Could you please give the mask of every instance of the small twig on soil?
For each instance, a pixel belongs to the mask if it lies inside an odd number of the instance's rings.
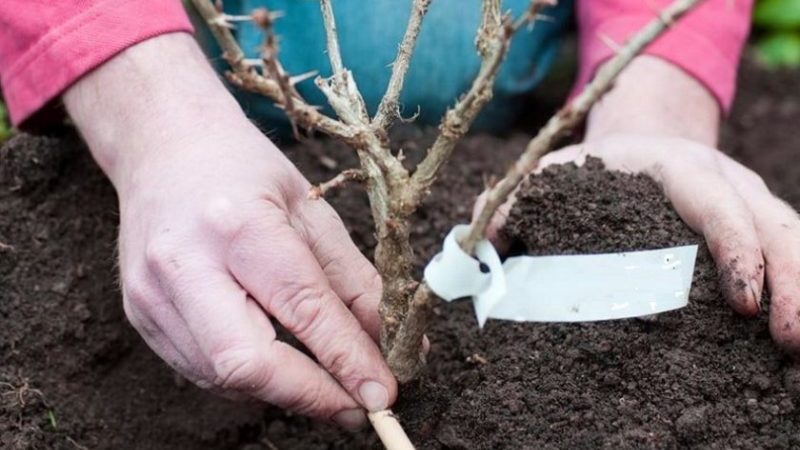
[[[590,109],[612,86],[613,82],[621,72],[644,48],[677,20],[702,0],[676,0],[630,39],[620,49],[614,57],[602,65],[594,78],[572,102],[553,116],[528,145],[525,151],[509,170],[506,175],[488,192],[484,206],[471,225],[470,232],[461,244],[466,252],[472,253],[477,242],[483,239],[487,227],[496,211],[508,198],[524,177],[534,169],[540,157],[552,148],[562,136],[574,128],[583,120]]]
[[[43,399],[43,394],[40,390],[32,388],[31,387],[28,379],[20,376],[19,379],[19,386],[8,382],[0,382],[0,386],[5,386],[8,390],[2,393],[3,397],[15,398],[18,408],[23,409],[27,404],[27,397],[32,395]]]
[[[260,439],[260,443],[261,443],[270,450],[279,450],[279,448],[267,437],[265,436]]]
[[[359,169],[346,169],[335,177],[329,180],[311,188],[308,194],[308,199],[316,200],[322,197],[331,190],[339,188],[349,181],[359,182],[363,182],[367,180],[367,177],[363,170]]]
[[[414,450],[414,447],[394,414],[391,410],[383,410],[381,411],[369,413],[368,417],[376,432],[387,450]]]
[[[6,251],[13,252],[16,250],[14,246],[0,241],[0,252]]]

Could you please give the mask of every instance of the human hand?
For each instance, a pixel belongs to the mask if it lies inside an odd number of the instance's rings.
[[[156,353],[192,382],[230,396],[258,399],[307,415],[332,420],[350,429],[365,423],[364,410],[386,409],[396,398],[396,383],[375,343],[379,330],[377,307],[381,292],[380,276],[354,245],[336,213],[324,200],[308,200],[310,185],[291,163],[246,118],[208,66],[189,35],[175,34],[152,39],[129,49],[67,91],[64,101],[96,158],[117,189],[120,205],[120,233],[119,252],[124,308],[130,321]],[[277,320],[312,352],[318,362],[277,339],[270,319]],[[164,61],[180,62],[172,72],[158,69]]]
[[[775,341],[789,352],[796,353],[800,350],[800,244],[800,220],[792,208],[771,194],[761,178],[754,172],[715,149],[687,139],[628,134],[607,136],[595,141],[568,147],[545,156],[540,162],[538,170],[549,165],[570,162],[582,164],[589,155],[601,158],[608,169],[647,174],[659,183],[681,218],[696,232],[703,235],[721,274],[722,287],[732,308],[740,314],[751,316],[758,314],[765,278],[772,298],[770,309],[770,330]],[[495,240],[504,215],[499,213],[490,233]],[[511,203],[504,205],[506,215]]]
[[[716,149],[719,111],[715,99],[698,83],[679,69],[655,58],[641,56],[621,75],[614,88],[592,111],[587,124],[587,134],[584,143],[568,147],[544,156],[540,161],[537,170],[552,164],[574,161],[580,165],[589,155],[601,158],[608,169],[647,174],[659,183],[681,218],[695,231],[703,235],[720,271],[726,298],[735,311],[746,316],[758,315],[765,281],[771,296],[769,328],[774,339],[783,349],[800,357],[800,220],[792,208],[771,194],[760,176]],[[501,249],[497,234],[513,202],[513,198],[498,210],[489,227],[488,234]],[[483,199],[479,197],[475,211],[482,207]]]

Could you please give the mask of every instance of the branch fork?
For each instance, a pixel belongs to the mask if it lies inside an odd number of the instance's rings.
[[[379,309],[382,321],[381,346],[388,363],[399,382],[406,382],[417,376],[425,363],[422,342],[437,297],[425,282],[417,282],[412,275],[414,254],[409,241],[411,216],[426,198],[442,167],[451,156],[457,142],[465,135],[484,106],[491,100],[496,76],[517,31],[547,17],[541,13],[544,8],[555,5],[556,0],[532,0],[523,13],[515,18],[501,10],[501,0],[482,0],[482,16],[474,44],[482,64],[470,87],[443,116],[437,137],[421,162],[411,174],[402,164],[402,153],[393,156],[388,141],[389,129],[400,116],[399,99],[424,18],[432,0],[412,0],[410,17],[391,70],[390,80],[374,117],[370,118],[355,79],[342,60],[331,0],[319,0],[325,29],[331,76],[324,78],[313,72],[292,76],[286,73],[279,60],[278,45],[272,26],[281,15],[262,8],[249,16],[229,16],[222,13],[219,0],[191,0],[209,26],[231,69],[225,76],[236,87],[265,96],[285,111],[297,134],[297,127],[320,131],[351,145],[359,157],[360,167],[343,171],[332,179],[310,189],[308,199],[317,199],[348,182],[365,183],[378,241],[375,251],[375,264],[383,280],[384,290]],[[616,51],[616,55],[601,66],[592,82],[569,104],[548,121],[505,175],[489,188],[484,206],[471,223],[468,235],[460,244],[470,254],[484,236],[490,220],[544,153],[552,149],[559,139],[578,126],[590,109],[612,85],[613,81],[636,55],[701,0],[676,0]],[[231,32],[232,23],[251,20],[265,31],[265,39],[260,61],[247,60]],[[371,413],[370,420],[389,449],[413,448],[391,412]],[[295,84],[316,76],[315,82],[338,117],[329,117],[307,103],[295,88]]]

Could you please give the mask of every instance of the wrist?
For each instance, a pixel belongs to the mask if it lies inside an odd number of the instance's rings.
[[[81,79],[65,92],[63,99],[67,109],[98,163],[117,187],[126,174],[140,162],[150,159],[173,143],[198,138],[198,133],[208,136],[217,133],[222,134],[236,127],[253,128],[236,102],[219,79],[190,35],[183,33],[171,33],[147,40],[127,49]]]
[[[630,133],[643,135],[686,138],[713,147],[717,144],[720,119],[720,107],[714,96],[698,81],[676,66],[659,58],[640,55],[621,74],[612,89],[592,109],[587,120],[586,141],[590,142],[613,134]]]

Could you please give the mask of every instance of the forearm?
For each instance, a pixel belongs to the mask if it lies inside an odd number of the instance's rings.
[[[715,98],[703,85],[679,68],[657,57],[641,56],[634,60],[619,77],[614,86],[592,109],[587,121],[586,140],[590,142],[615,133],[628,133],[687,138],[712,147],[717,143],[720,119],[720,107]]]
[[[63,99],[68,111],[85,139],[98,163],[117,186],[123,177],[130,176],[127,172],[136,160],[153,157],[170,143],[195,137],[199,131],[208,136],[218,133],[240,133],[251,127],[237,103],[221,82],[190,35],[185,33],[171,33],[147,40],[124,51],[79,81],[65,92]]]

